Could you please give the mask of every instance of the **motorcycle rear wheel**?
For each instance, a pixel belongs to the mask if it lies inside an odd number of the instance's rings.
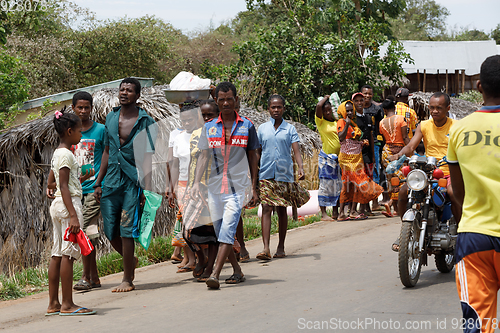
[[[400,248],[398,256],[399,269],[400,279],[403,285],[410,288],[415,286],[417,284],[421,270],[422,263],[421,254],[418,254],[418,243],[419,241],[418,236],[419,232],[415,230],[415,223],[402,222],[400,237]]]
[[[455,264],[455,255],[452,253],[446,253],[440,252],[442,253],[435,254],[435,264],[437,269],[442,273],[448,273],[452,271]]]

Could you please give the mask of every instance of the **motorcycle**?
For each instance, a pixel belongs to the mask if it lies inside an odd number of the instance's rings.
[[[443,273],[451,272],[455,263],[455,257],[454,253],[457,235],[457,224],[451,210],[451,203],[447,197],[446,192],[447,181],[439,166],[446,164],[445,158],[437,163],[437,158],[413,155],[409,160],[408,165],[401,168],[405,179],[394,177],[390,180],[393,186],[398,186],[405,181],[409,190],[407,209],[402,219],[398,259],[400,279],[403,285],[407,287],[413,287],[417,284],[421,271],[421,267],[428,264],[428,256],[434,255],[436,268]]]

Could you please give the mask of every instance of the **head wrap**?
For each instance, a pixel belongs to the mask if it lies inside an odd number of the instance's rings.
[[[353,106],[353,113],[354,111],[354,105],[352,101],[350,100],[346,100],[348,101],[345,101],[338,107],[337,112],[339,116],[339,119],[346,119],[347,117],[346,105],[349,101]],[[355,119],[351,119],[351,126],[353,127],[354,131],[353,139],[357,140],[361,140],[363,134],[359,127],[357,125]]]

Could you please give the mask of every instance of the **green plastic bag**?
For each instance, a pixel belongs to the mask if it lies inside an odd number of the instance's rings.
[[[140,231],[138,241],[145,250],[148,250],[151,240],[152,234],[152,230],[154,223],[157,211],[161,205],[162,199],[161,195],[150,191],[144,190],[145,202],[140,222]]]

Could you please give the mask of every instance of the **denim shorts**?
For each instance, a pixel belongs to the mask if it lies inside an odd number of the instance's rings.
[[[244,193],[216,194],[209,192],[208,195],[208,203],[211,217],[217,238],[218,242],[228,244],[234,244],[235,235],[243,206]]]

